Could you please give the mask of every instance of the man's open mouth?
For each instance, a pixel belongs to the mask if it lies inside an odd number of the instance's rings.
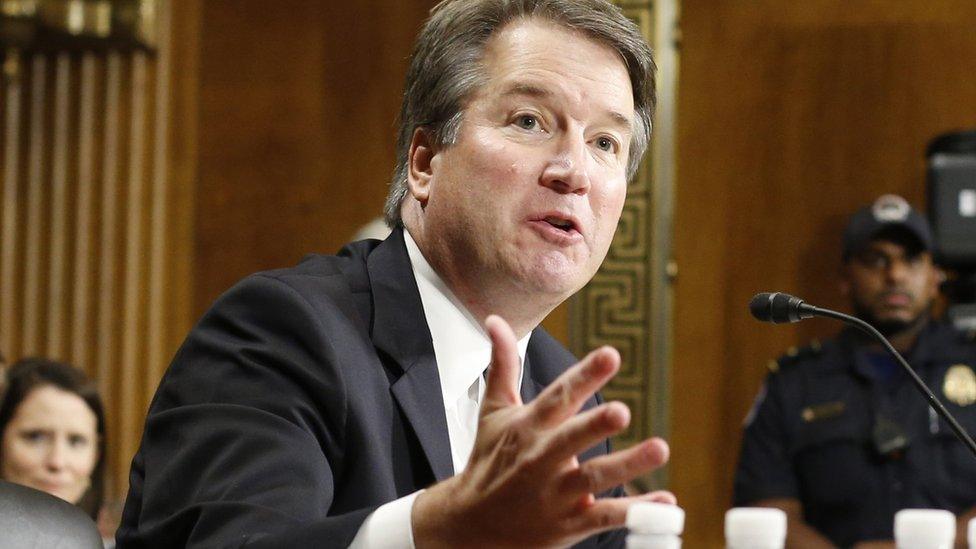
[[[563,231],[568,232],[576,230],[575,224],[571,220],[557,217],[553,216],[548,216],[544,218],[544,221],[548,223],[554,227]]]

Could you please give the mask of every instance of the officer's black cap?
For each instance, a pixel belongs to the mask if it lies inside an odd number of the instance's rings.
[[[872,241],[880,237],[889,238],[901,243],[911,245],[919,252],[927,251],[932,253],[934,240],[930,226],[924,216],[911,207],[905,199],[897,195],[889,194],[880,197],[871,205],[858,210],[850,219],[843,235],[843,257],[845,261],[861,251]]]

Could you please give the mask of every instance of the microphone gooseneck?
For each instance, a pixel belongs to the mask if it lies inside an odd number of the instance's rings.
[[[778,292],[770,293],[763,292],[755,295],[751,300],[749,306],[751,314],[758,320],[775,323],[795,322],[816,316],[840,320],[861,330],[876,339],[896,360],[910,377],[916,387],[923,395],[931,406],[950,426],[957,438],[966,445],[976,458],[976,443],[926,385],[901,355],[881,333],[868,323],[856,317],[828,309],[821,308],[807,304],[802,300],[788,294]]]

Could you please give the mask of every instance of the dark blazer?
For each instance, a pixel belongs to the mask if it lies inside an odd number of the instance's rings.
[[[251,275],[221,296],[188,336],[162,380],[149,411],[140,448],[132,463],[129,492],[117,538],[120,547],[300,547],[349,545],[364,519],[379,506],[454,475],[447,426],[432,342],[400,229],[383,242],[365,241],[350,244],[336,256],[311,256],[294,268]],[[531,335],[525,362],[521,396],[528,402],[576,359],[541,328]],[[623,546],[618,532],[587,540],[583,546]],[[580,456],[584,459],[609,452],[609,440]],[[592,397],[585,408],[599,403]]]

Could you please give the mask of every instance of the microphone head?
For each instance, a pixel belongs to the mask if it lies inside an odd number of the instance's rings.
[[[764,292],[755,295],[751,300],[749,306],[751,314],[758,320],[766,322],[779,323],[796,322],[810,315],[801,314],[800,307],[804,302],[798,298],[784,293],[776,292],[772,293]]]
[[[755,319],[765,322],[770,322],[772,317],[771,314],[771,299],[774,294],[769,292],[763,292],[755,295],[749,302],[749,308],[750,312]]]

